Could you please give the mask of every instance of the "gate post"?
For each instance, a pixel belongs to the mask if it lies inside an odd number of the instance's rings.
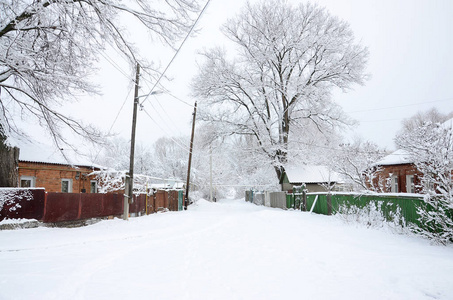
[[[332,196],[329,192],[327,195],[327,215],[332,215]]]

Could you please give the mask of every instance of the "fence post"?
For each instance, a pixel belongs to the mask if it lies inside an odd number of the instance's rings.
[[[326,199],[327,197],[327,215],[332,215],[332,195],[329,193],[328,192]]]
[[[307,189],[303,188],[302,193],[302,199],[303,203],[301,207],[301,210],[306,211],[307,201],[307,195],[306,190]]]

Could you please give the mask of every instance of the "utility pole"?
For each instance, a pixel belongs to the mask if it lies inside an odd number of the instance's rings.
[[[212,183],[212,144],[210,144],[210,202],[213,202],[213,198]]]
[[[192,130],[190,145],[190,149],[188,167],[187,180],[186,187],[186,191],[184,205],[184,209],[187,210],[187,207],[189,203],[189,187],[190,177],[191,165],[193,146],[194,132],[195,128],[196,112],[197,106],[197,102],[195,102],[194,107],[193,117]]]
[[[138,90],[139,88],[140,66],[137,62],[136,71],[135,87],[134,100],[133,112],[132,127],[131,140],[130,157],[129,176],[126,175],[125,193],[123,219],[128,221],[129,209],[129,205],[132,201],[133,197],[133,191],[134,169],[134,164],[135,142],[135,138],[137,115],[137,109],[139,102]]]

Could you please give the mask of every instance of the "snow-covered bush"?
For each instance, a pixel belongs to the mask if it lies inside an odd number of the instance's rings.
[[[20,200],[24,200],[28,201],[33,200],[33,196],[31,192],[27,189],[7,188],[1,188],[0,191],[0,211],[3,209],[4,205],[11,206],[8,211],[15,211],[20,208],[21,208],[20,204],[18,203]]]
[[[352,204],[341,204],[335,214],[335,216],[347,223],[353,223],[365,225],[366,227],[373,228],[387,228],[400,233],[403,232],[409,232],[409,228],[403,227],[406,223],[401,213],[401,209],[399,206],[394,210],[388,210],[388,213],[384,213],[384,205],[392,206],[394,204],[381,201],[371,201],[363,207]]]
[[[397,137],[397,144],[411,155],[417,168],[422,174],[420,179],[421,183],[420,187],[425,195],[424,201],[427,205],[419,210],[420,220],[423,225],[419,232],[437,243],[446,244],[453,242],[453,184],[452,180],[453,164],[453,138],[452,119],[442,124],[433,124],[429,122],[404,133]]]

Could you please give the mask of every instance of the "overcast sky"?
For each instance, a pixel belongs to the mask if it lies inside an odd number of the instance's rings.
[[[350,116],[361,122],[349,136],[358,135],[370,140],[389,150],[394,150],[393,139],[403,119],[412,116],[417,112],[436,107],[442,112],[453,111],[453,44],[451,30],[453,26],[453,0],[382,0],[378,1],[366,0],[316,0],[318,4],[327,8],[331,13],[349,22],[357,40],[369,48],[370,56],[367,71],[372,77],[364,86],[356,86],[348,94],[335,93],[334,98]],[[164,86],[174,95],[162,94],[149,97],[144,103],[144,110],[138,113],[137,142],[150,146],[157,138],[166,135],[189,135],[194,99],[190,97],[189,83],[197,70],[197,64],[201,59],[197,54],[198,50],[218,45],[227,45],[228,41],[223,38],[219,28],[227,19],[237,14],[247,1],[241,0],[212,0],[197,26],[198,34],[187,41],[168,71],[171,81],[163,80]],[[64,110],[108,131],[113,124],[112,131],[126,139],[130,138],[133,97],[133,71],[111,51],[102,58],[101,70],[93,78],[100,83],[102,96],[86,98],[79,103],[64,106]],[[163,49],[154,42],[146,42],[142,50],[150,60],[154,60],[163,70],[173,55],[171,50]],[[140,95],[150,92],[152,82],[142,81]],[[38,134],[41,129],[35,128]]]

